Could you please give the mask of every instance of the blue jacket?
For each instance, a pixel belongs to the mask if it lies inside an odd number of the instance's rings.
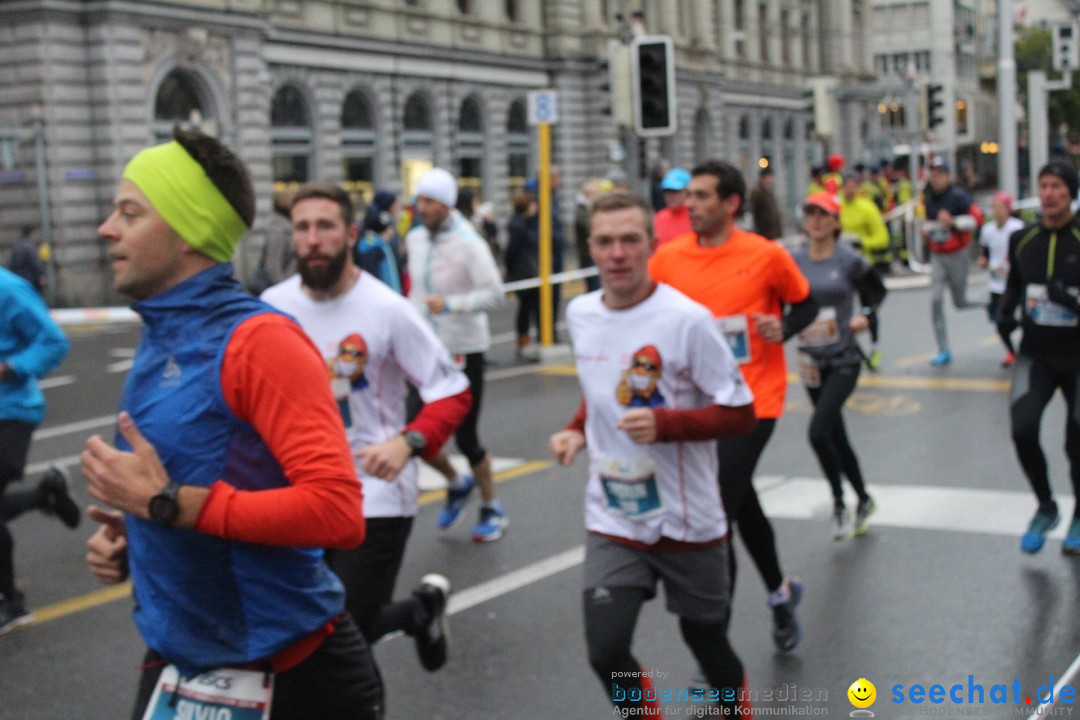
[[[46,402],[35,380],[56,368],[69,352],[69,343],[65,335],[50,317],[41,296],[27,281],[6,269],[0,267],[0,361],[10,366],[18,374],[15,379],[0,383],[0,419],[22,421],[37,425],[44,419]]]
[[[319,549],[268,546],[227,540],[186,529],[162,527],[131,516],[127,518],[129,557],[135,597],[135,621],[146,643],[188,676],[200,670],[266,659],[322,626],[344,610],[344,588],[328,568]],[[220,479],[246,491],[285,487],[288,480],[256,430],[233,414],[222,393],[220,374],[225,350],[234,328],[253,315],[276,311],[246,293],[232,277],[232,265],[221,263],[168,290],[133,306],[146,326],[122,395],[121,409],[130,413],[141,433],[154,445],[172,481],[205,487]],[[127,450],[131,448],[117,432],[116,447]]]

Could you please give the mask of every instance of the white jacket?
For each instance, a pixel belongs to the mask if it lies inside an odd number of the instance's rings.
[[[409,298],[423,315],[430,321],[442,343],[454,354],[483,353],[491,346],[487,312],[499,307],[505,300],[500,273],[488,246],[471,225],[457,210],[453,210],[447,220],[438,231],[433,241],[429,229],[423,225],[415,226],[405,237],[411,283]],[[448,305],[445,312],[434,316],[427,308],[424,298],[429,295],[442,296]]]

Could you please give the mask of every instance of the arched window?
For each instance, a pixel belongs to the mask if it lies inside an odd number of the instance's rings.
[[[185,126],[193,126],[210,135],[216,135],[217,128],[214,122],[209,90],[204,82],[196,73],[180,68],[175,68],[165,76],[158,88],[155,98],[154,113],[154,129],[155,137],[158,142],[166,142],[171,138],[173,126],[178,123]]]
[[[524,99],[518,99],[510,105],[507,122],[508,184],[512,191],[523,188],[530,173],[530,138],[528,129],[526,105]]]
[[[482,111],[479,100],[471,95],[462,102],[458,120],[458,178],[459,186],[473,189],[475,195],[483,196],[483,177],[484,133]]]
[[[352,90],[345,98],[342,109],[341,123],[342,129],[342,155],[344,187],[350,193],[369,199],[373,196],[376,179],[375,170],[377,155],[377,137],[373,114],[367,95],[362,90]]]
[[[407,156],[417,158],[425,158],[429,160],[434,157],[434,138],[431,111],[427,100],[421,93],[414,93],[408,97],[405,104],[403,122],[403,148]]]
[[[299,89],[291,85],[284,85],[275,93],[271,106],[271,127],[272,173],[276,191],[309,181],[313,162],[314,137],[307,102]]]

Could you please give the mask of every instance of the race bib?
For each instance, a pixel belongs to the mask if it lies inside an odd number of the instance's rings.
[[[607,500],[607,510],[613,514],[622,516],[632,520],[641,520],[661,514],[663,509],[656,478],[656,465],[652,459],[647,457],[629,461],[610,458],[596,458],[599,477]]]
[[[804,385],[809,388],[819,388],[821,384],[821,378],[820,369],[813,357],[806,353],[800,352],[797,355],[797,362],[799,375]]]
[[[1028,316],[1034,324],[1042,326],[1063,327],[1076,327],[1078,323],[1078,317],[1075,311],[1053,302],[1048,298],[1046,285],[1038,284],[1027,284],[1026,299]]]
[[[206,672],[189,679],[181,678],[175,666],[170,664],[161,673],[142,720],[199,720],[206,717],[215,720],[269,720],[273,691],[273,673],[227,668]]]
[[[350,382],[348,378],[340,377],[336,377],[331,380],[331,388],[339,409],[341,413],[344,425],[347,429],[352,427],[352,422],[351,411],[349,402]]]
[[[841,335],[837,319],[836,307],[828,306],[820,309],[817,316],[813,322],[798,333],[798,344],[802,347],[824,347],[836,343],[841,339]]]
[[[751,354],[749,330],[749,323],[746,314],[721,317],[716,319],[718,326],[728,343],[736,360],[740,364],[745,364],[751,362]]]

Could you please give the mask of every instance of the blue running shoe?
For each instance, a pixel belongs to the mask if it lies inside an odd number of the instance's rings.
[[[782,595],[780,589],[770,595],[768,603],[773,612],[774,619],[773,638],[779,651],[788,652],[794,649],[799,643],[801,639],[801,627],[795,615],[795,608],[800,601],[803,591],[803,586],[800,579],[796,577],[790,577],[785,580],[787,587],[787,595]]]
[[[508,524],[508,520],[502,501],[496,500],[490,505],[481,506],[479,521],[472,531],[472,540],[479,542],[491,542],[501,538]]]
[[[932,366],[938,367],[947,365],[951,363],[951,352],[947,350],[943,350],[938,353],[929,361]]]
[[[1062,546],[1062,553],[1072,555],[1080,555],[1080,518],[1072,520]]]
[[[463,477],[463,483],[458,489],[452,486],[447,490],[446,503],[437,520],[437,526],[441,529],[446,530],[453,526],[458,520],[471,492],[475,486],[475,479],[471,474]]]
[[[1021,550],[1026,553],[1034,554],[1040,551],[1044,545],[1046,536],[1051,530],[1057,526],[1060,520],[1060,514],[1056,512],[1052,515],[1040,511],[1035,514],[1021,540]]]

